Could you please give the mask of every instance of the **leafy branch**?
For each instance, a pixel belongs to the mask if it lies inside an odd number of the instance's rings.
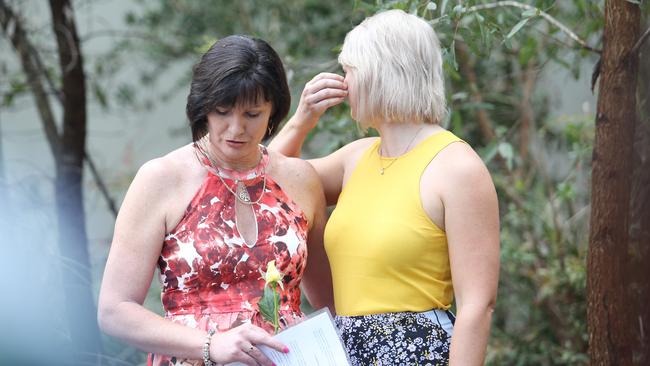
[[[493,3],[481,4],[472,6],[465,8],[459,5],[454,8],[454,12],[459,15],[469,14],[480,11],[504,7],[513,7],[526,10],[523,14],[526,17],[520,21],[510,32],[507,37],[508,38],[513,35],[526,24],[528,20],[534,16],[540,16],[566,34],[583,48],[592,52],[600,54],[602,50],[590,46],[574,32],[568,27],[549,14],[538,8],[530,5],[521,3],[517,1],[498,1]],[[435,24],[442,20],[450,15],[442,15],[442,16],[431,21],[432,24]]]
[[[0,1],[0,25],[4,34],[9,38],[18,55],[32,91],[50,149],[56,162],[61,159],[62,136],[58,129],[48,94],[42,80],[44,79],[59,103],[63,105],[64,101],[61,91],[57,88],[49,75],[37,50],[28,38],[22,19],[4,1]],[[117,217],[117,207],[115,201],[111,198],[107,188],[87,150],[83,151],[85,161],[87,162],[93,177],[98,187],[114,217]],[[79,61],[79,55],[67,31],[61,27],[58,28],[71,51],[71,60],[64,66],[64,71],[68,72],[75,63]]]

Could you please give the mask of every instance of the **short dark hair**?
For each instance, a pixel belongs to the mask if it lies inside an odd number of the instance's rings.
[[[291,97],[282,61],[273,48],[263,40],[242,35],[233,35],[217,40],[194,67],[192,80],[186,106],[186,112],[192,132],[193,141],[197,141],[207,133],[207,115],[217,107],[231,107],[237,105],[257,104],[259,97],[263,96],[265,101],[271,102],[272,110],[264,139],[270,137],[275,131],[290,109]]]

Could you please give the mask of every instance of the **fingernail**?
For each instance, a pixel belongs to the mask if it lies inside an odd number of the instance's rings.
[[[285,346],[283,349],[284,354],[285,353],[289,353],[289,351],[288,347]]]

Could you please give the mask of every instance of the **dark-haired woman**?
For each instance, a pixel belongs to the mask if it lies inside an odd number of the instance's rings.
[[[238,362],[248,365],[272,365],[256,346],[265,345],[281,352],[288,352],[286,346],[271,338],[268,332],[272,327],[261,318],[257,307],[265,284],[260,274],[271,260],[284,275],[280,309],[282,327],[302,319],[299,286],[301,282],[311,304],[316,307],[332,306],[330,275],[322,244],[324,220],[324,197],[318,176],[309,163],[265,150],[260,141],[270,136],[289,110],[290,96],[281,59],[265,41],[244,36],[229,36],[215,43],[195,67],[186,109],[194,142],[143,164],[132,182],[120,210],[99,296],[99,324],[104,331],[150,353],[149,365],[191,365]],[[156,267],[161,281],[164,317],[151,312],[142,305]],[[309,251],[310,265],[304,266]]]

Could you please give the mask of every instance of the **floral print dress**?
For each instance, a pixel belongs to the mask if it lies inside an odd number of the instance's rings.
[[[355,316],[336,316],[335,322],[340,332],[352,366],[446,366],[449,362],[449,352],[455,317],[450,311],[446,310],[435,309],[427,312],[405,312],[385,313]]]
[[[263,320],[256,305],[263,293],[264,281],[261,277],[260,270],[265,271],[268,261],[275,260],[278,269],[284,274],[280,305],[281,322],[283,326],[291,325],[302,319],[299,284],[305,268],[307,253],[306,243],[308,226],[307,220],[302,210],[291,200],[277,183],[263,174],[270,159],[265,149],[261,146],[262,158],[258,166],[248,172],[236,172],[220,168],[217,172],[205,157],[200,159],[208,171],[207,176],[188,206],[183,217],[176,227],[166,235],[158,262],[159,276],[162,288],[161,300],[168,320],[204,330],[214,329],[218,332],[226,331],[244,323],[252,323],[270,331],[274,328]],[[247,244],[237,228],[235,212],[235,179],[245,182],[253,202],[263,193],[259,202],[252,205],[258,224],[258,237],[256,243]],[[149,354],[148,365],[202,365],[202,361],[181,359],[170,355]]]

